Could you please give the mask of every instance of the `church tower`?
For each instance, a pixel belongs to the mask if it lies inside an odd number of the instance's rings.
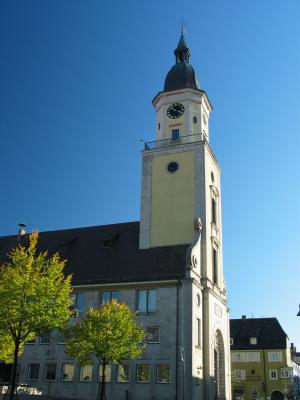
[[[209,144],[209,119],[212,106],[206,93],[201,87],[189,59],[191,55],[182,30],[178,45],[174,51],[175,62],[165,78],[164,89],[155,96],[152,102],[156,110],[156,141],[145,143],[142,159],[141,217],[140,226],[140,249],[146,249],[164,246],[189,245],[187,281],[182,284],[182,326],[181,341],[190,362],[190,375],[198,378],[201,385],[190,393],[190,399],[230,399],[230,389],[229,311],[226,300],[226,288],[223,275],[222,250],[222,235],[220,169],[218,162]],[[201,311],[192,305],[195,295],[201,305]],[[188,347],[199,340],[199,347]],[[201,328],[201,347],[199,337]],[[186,385],[193,385],[187,380]]]

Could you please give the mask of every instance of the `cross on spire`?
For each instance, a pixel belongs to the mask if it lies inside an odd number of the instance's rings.
[[[187,22],[183,20],[185,19],[182,17],[181,26],[181,34],[183,35],[185,33],[187,25]]]

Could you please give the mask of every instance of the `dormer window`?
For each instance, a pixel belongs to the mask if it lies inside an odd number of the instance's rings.
[[[257,343],[257,338],[255,337],[250,337],[250,344],[252,345],[256,345]]]

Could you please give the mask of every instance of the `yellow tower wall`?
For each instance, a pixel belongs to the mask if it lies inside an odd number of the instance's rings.
[[[193,226],[194,216],[194,191],[195,183],[194,176],[195,156],[193,151],[187,151],[185,152],[158,156],[153,158],[152,175],[152,198],[151,221],[151,246],[158,246],[191,243],[194,239],[194,230]],[[168,172],[167,165],[172,161],[176,161],[179,165],[178,170],[174,173]]]

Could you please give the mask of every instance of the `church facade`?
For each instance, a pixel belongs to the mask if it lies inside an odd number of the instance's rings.
[[[107,390],[107,398],[111,400],[164,400],[177,399],[200,400],[231,400],[230,354],[229,343],[229,311],[226,299],[226,288],[223,275],[220,170],[218,162],[209,144],[209,118],[212,107],[206,92],[201,89],[190,61],[190,52],[182,32],[175,54],[175,63],[166,76],[164,90],[157,94],[153,101],[156,112],[156,141],[145,143],[142,158],[141,221],[118,224],[40,233],[40,246],[52,252],[58,251],[68,261],[65,272],[73,274],[74,303],[78,311],[76,318],[80,318],[90,307],[98,307],[106,301],[114,298],[138,312],[138,322],[143,324],[147,334],[147,347],[141,359],[132,361],[126,360],[120,365],[109,366]],[[64,352],[64,339],[62,333],[54,331],[25,345],[24,355],[20,358],[19,381],[37,388],[44,394],[60,398],[91,399],[97,396],[99,381],[99,366],[80,366]],[[0,237],[0,249],[1,259],[17,242],[16,236]]]

